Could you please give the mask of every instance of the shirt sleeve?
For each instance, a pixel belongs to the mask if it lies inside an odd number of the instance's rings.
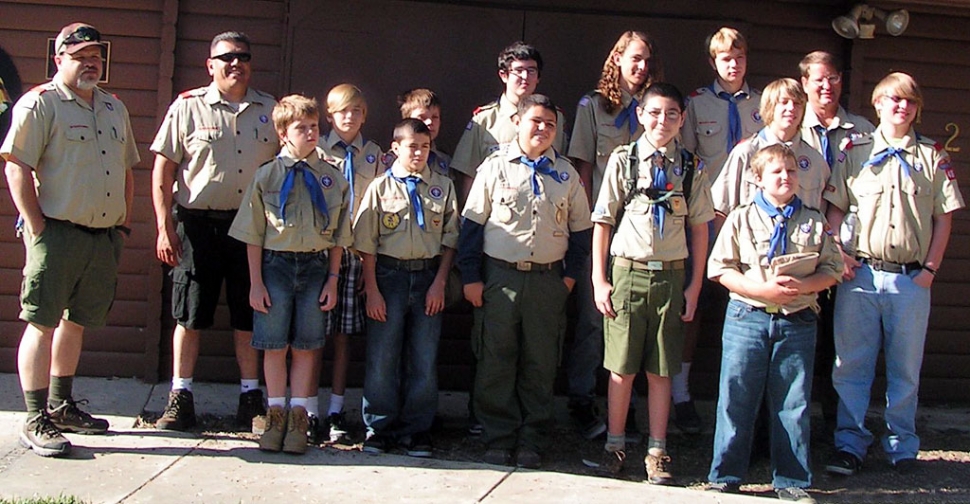
[[[373,182],[368,186],[364,194],[353,225],[354,247],[359,252],[373,255],[377,253],[379,242],[380,210],[380,202],[378,190],[385,180],[381,179]]]
[[[629,162],[629,150],[618,148],[611,154],[604,172],[604,178],[591,217],[592,222],[604,224],[615,227],[626,196],[625,180],[623,174]]]
[[[480,138],[482,134],[482,126],[472,117],[465,129],[455,149],[451,162],[451,168],[470,177],[475,177],[477,169],[482,160],[478,155],[481,150],[480,143]]]
[[[182,123],[180,109],[183,101],[180,97],[170,106],[156,135],[150,148],[151,151],[168,159],[176,163],[180,163],[184,157],[183,144],[180,131],[181,123]]]
[[[340,207],[340,212],[339,219],[334,239],[335,245],[340,247],[347,248],[352,247],[354,242],[354,236],[352,230],[352,225],[349,207],[350,201],[349,183],[339,173],[334,176],[336,183],[340,184],[341,189],[342,201]]]
[[[723,167],[711,185],[712,202],[715,210],[726,215],[740,205],[740,199],[741,185],[743,181],[743,171],[748,167],[748,143],[744,142],[733,148]]]
[[[475,177],[473,184],[469,192],[462,215],[467,221],[471,221],[483,226],[485,225],[491,213],[491,199],[489,181],[493,176],[490,172],[487,176]],[[489,165],[487,161],[482,166],[483,173],[489,172]]]
[[[580,101],[577,107],[576,116],[569,145],[568,156],[572,158],[596,164],[596,129],[594,113],[595,101],[588,96],[584,96]]]
[[[252,245],[263,246],[266,230],[265,206],[263,202],[263,190],[260,182],[263,171],[259,170],[246,192],[228,233],[232,237],[244,243]]]
[[[729,214],[724,225],[716,239],[710,256],[708,260],[708,278],[715,280],[728,271],[741,271],[740,264],[741,260],[738,235],[742,218],[742,210],[735,210]]]
[[[681,129],[681,137],[683,145],[686,149],[692,153],[696,151],[698,143],[696,135],[696,120],[695,101],[690,99],[687,104],[685,115],[685,121],[683,126]]]
[[[460,220],[457,208],[457,200],[456,191],[453,183],[450,179],[446,179],[448,195],[446,202],[443,231],[441,241],[442,246],[454,249],[458,249],[459,233],[459,224]]]
[[[30,91],[18,100],[12,109],[11,126],[0,150],[0,155],[5,159],[9,156],[13,156],[23,164],[36,169],[47,145],[51,132],[50,122],[51,118],[47,109],[41,101],[39,93],[35,91]]]
[[[964,207],[965,205],[962,195],[958,187],[955,171],[952,165],[950,157],[945,151],[941,151],[936,161],[936,170],[934,178],[934,215],[942,215]]]
[[[706,171],[694,169],[694,178],[688,203],[688,220],[691,226],[703,224],[714,219],[715,214],[711,194],[710,183]],[[700,163],[700,159],[695,157],[696,162]]]

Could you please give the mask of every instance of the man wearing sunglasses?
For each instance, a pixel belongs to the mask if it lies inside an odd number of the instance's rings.
[[[224,281],[241,383],[237,422],[249,428],[254,416],[266,414],[262,393],[258,385],[259,354],[250,344],[254,314],[248,300],[249,282],[246,245],[229,237],[228,230],[257,167],[273,158],[280,147],[271,117],[276,101],[272,96],[248,87],[252,72],[249,37],[239,32],[224,32],[213,39],[206,65],[212,81],[209,85],[181,93],[170,107],[150,148],[156,155],[152,177],[152,193],[157,229],[156,257],[172,268],[172,313],[177,323],[173,337],[173,369],[172,388],[165,411],[156,424],[159,429],[184,430],[196,424],[192,391],[192,382],[199,351],[201,330],[211,327]]]
[[[109,423],[82,411],[72,396],[72,382],[80,358],[84,328],[103,326],[114,297],[118,263],[130,219],[134,188],[131,168],[140,161],[126,106],[117,98],[97,87],[103,68],[104,48],[99,31],[87,24],[74,23],[63,28],[56,38],[54,61],[58,70],[51,81],[26,92],[12,108],[11,128],[0,149],[10,193],[20,216],[17,233],[23,236],[26,252],[20,318],[27,323],[18,351],[18,370],[29,416],[19,436],[22,444],[41,456],[61,456],[69,453],[72,445],[61,433],[104,434]]]

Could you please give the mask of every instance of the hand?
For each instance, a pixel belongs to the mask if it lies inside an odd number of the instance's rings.
[[[319,301],[321,311],[330,311],[335,307],[338,300],[337,297],[337,280],[334,276],[329,276],[323,287],[318,301]]]
[[[684,294],[685,301],[684,312],[681,316],[682,322],[691,322],[693,319],[696,312],[702,282],[692,282],[692,284],[685,289]]]
[[[171,225],[167,224],[163,230],[159,230],[156,245],[156,256],[158,260],[170,266],[175,267],[180,263],[182,254],[182,244],[180,239]]]
[[[597,310],[605,316],[611,319],[615,318],[616,314],[612,306],[611,300],[612,286],[609,282],[602,280],[599,281],[593,280],[594,299]]]
[[[268,314],[268,308],[271,307],[271,300],[265,288],[265,285],[260,282],[259,284],[253,283],[251,286],[249,298],[251,307],[256,311],[261,313]]]
[[[444,301],[445,281],[435,280],[427,290],[425,303],[427,316],[433,316],[444,310]]]
[[[563,277],[562,281],[565,285],[567,289],[567,291],[571,293],[576,283],[576,279],[571,277]]]
[[[474,282],[476,283],[464,284],[463,289],[464,298],[471,303],[473,307],[481,307],[483,304],[483,294],[484,286],[483,282]]]
[[[925,289],[931,288],[935,276],[926,270],[922,270],[913,278],[913,282],[917,285]]]
[[[770,277],[761,287],[760,291],[757,296],[758,298],[779,306],[787,304],[795,300],[799,294],[798,290],[787,285],[796,280],[792,277],[783,275],[782,276]]]
[[[37,222],[31,223],[31,221],[26,219],[24,221],[24,228],[31,237],[35,239],[42,234],[46,227],[46,219],[42,217]]]
[[[843,280],[847,281],[853,279],[855,275],[854,270],[862,265],[861,263],[855,259],[855,257],[847,255],[840,247],[840,252],[842,256],[844,263],[843,276]]]
[[[367,289],[365,294],[366,304],[366,315],[373,320],[380,322],[386,322],[386,305],[383,297],[378,289],[374,288],[375,289]]]

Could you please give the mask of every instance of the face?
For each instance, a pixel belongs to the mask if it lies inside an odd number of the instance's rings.
[[[875,107],[881,123],[899,127],[908,127],[914,120],[918,111],[918,106],[916,102],[899,96],[891,92],[887,92],[876,101]]]
[[[622,54],[613,54],[613,61],[620,69],[622,81],[628,91],[637,90],[646,83],[649,75],[649,62],[651,55],[649,49],[645,43],[638,39],[632,39]]]
[[[65,53],[55,56],[55,60],[58,70],[58,74],[64,83],[73,88],[87,91],[93,89],[97,84],[103,69],[102,49],[97,46],[90,46],[71,54]]]
[[[239,42],[225,40],[217,43],[210,53],[210,57],[207,61],[207,70],[219,89],[224,92],[233,89],[247,89],[251,74],[251,61],[241,61],[250,58],[250,50],[245,44]],[[223,56],[225,55],[244,55],[239,57]],[[223,59],[214,58],[220,55]],[[230,61],[222,61],[226,58]]]
[[[804,104],[800,104],[796,102],[788,95],[782,95],[780,99],[773,109],[772,121],[770,127],[775,131],[788,131],[799,127],[804,113]]]
[[[517,125],[519,147],[531,158],[537,157],[550,148],[556,137],[557,114],[553,111],[537,105],[527,110],[525,114],[513,116],[513,122]]]
[[[508,72],[499,71],[499,75],[501,79],[506,86],[506,96],[517,102],[519,99],[533,94],[539,81],[539,73],[537,61],[531,60],[512,60]]]
[[[281,142],[287,146],[293,156],[299,159],[305,158],[313,151],[319,138],[319,121],[317,117],[310,117],[291,122],[287,127],[285,131],[278,131]]]
[[[718,52],[712,62],[712,65],[716,71],[720,79],[726,83],[739,86],[743,84],[746,71],[746,53],[740,49],[733,48],[729,51],[723,52]]]
[[[837,107],[841,95],[842,87],[841,75],[833,67],[823,64],[811,64],[809,68],[808,76],[801,79],[802,85],[808,96],[809,102],[813,108],[818,108]]]
[[[346,108],[335,112],[328,117],[328,121],[341,137],[347,139],[351,139],[357,135],[365,121],[366,115],[365,109],[361,103],[353,103]]]
[[[675,99],[654,95],[647,97],[645,102],[638,109],[638,118],[643,127],[648,138],[654,146],[661,147],[666,145],[677,136],[684,121],[684,116],[681,108]]]
[[[781,203],[786,203],[789,199],[797,193],[798,186],[797,170],[794,161],[783,159],[773,159],[767,163],[761,175],[758,179],[758,183],[767,197]]]
[[[424,170],[428,160],[431,144],[431,136],[419,133],[405,136],[400,140],[392,142],[392,150],[397,157],[397,161],[406,169],[412,173],[419,173]]]
[[[440,108],[436,106],[429,107],[431,108],[420,107],[413,110],[409,116],[409,118],[417,119],[425,123],[428,127],[431,133],[431,137],[432,141],[437,138],[439,132],[441,121]]]

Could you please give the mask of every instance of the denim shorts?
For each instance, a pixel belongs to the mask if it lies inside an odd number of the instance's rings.
[[[267,313],[255,312],[253,335],[251,344],[255,349],[274,350],[284,349],[288,346],[301,350],[312,350],[324,347],[324,333],[328,314],[321,310],[319,299],[328,274],[328,258],[326,252],[284,252],[264,250],[262,260],[262,276],[271,304]]]

